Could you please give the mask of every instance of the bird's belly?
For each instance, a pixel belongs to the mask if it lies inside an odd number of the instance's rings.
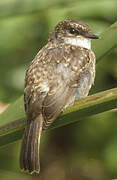
[[[70,97],[65,107],[65,108],[71,104],[75,102],[74,101],[78,100],[82,98],[85,98],[88,94],[91,87],[94,82],[95,75],[95,71],[92,71],[92,67],[90,70],[86,70],[80,74],[79,80],[78,83],[78,87],[76,87],[74,88],[72,96]]]

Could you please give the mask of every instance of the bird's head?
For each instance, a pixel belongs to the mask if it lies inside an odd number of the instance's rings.
[[[95,35],[92,33],[90,28],[89,25],[81,21],[77,20],[65,20],[59,23],[58,24],[55,28],[55,29],[50,37],[50,39],[54,37],[54,39],[58,40],[60,42],[64,42],[64,43],[78,46],[83,47],[89,49],[91,48],[91,39],[96,39],[100,38],[96,35]]]

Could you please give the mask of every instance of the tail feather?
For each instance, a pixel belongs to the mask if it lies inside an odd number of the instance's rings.
[[[25,171],[27,171],[32,174],[35,173],[39,173],[40,169],[39,156],[39,152],[40,138],[42,130],[43,120],[43,119],[42,115],[39,115],[36,119],[29,122],[27,124],[24,134],[24,138],[23,138],[21,151],[20,158],[20,167]]]

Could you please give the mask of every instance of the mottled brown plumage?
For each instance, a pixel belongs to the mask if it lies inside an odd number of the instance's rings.
[[[88,25],[80,21],[76,20],[66,20],[61,22],[56,26],[54,31],[50,35],[48,42],[38,53],[30,65],[26,73],[25,84],[24,96],[25,104],[25,109],[27,117],[27,124],[24,135],[21,152],[20,159],[20,165],[22,169],[31,173],[39,173],[40,169],[39,160],[39,150],[40,138],[42,130],[47,128],[65,108],[76,100],[87,96],[92,84],[93,84],[95,75],[95,57],[93,53],[90,48],[90,38],[97,39],[98,37],[92,34]],[[84,47],[86,43],[86,48]]]

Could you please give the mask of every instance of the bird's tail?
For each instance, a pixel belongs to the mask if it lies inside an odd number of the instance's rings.
[[[40,138],[42,130],[43,120],[43,118],[41,114],[36,118],[36,119],[29,122],[27,122],[27,125],[25,130],[23,139],[22,144],[20,158],[20,165],[21,169],[28,172],[32,174],[38,174],[40,171],[39,153]]]

